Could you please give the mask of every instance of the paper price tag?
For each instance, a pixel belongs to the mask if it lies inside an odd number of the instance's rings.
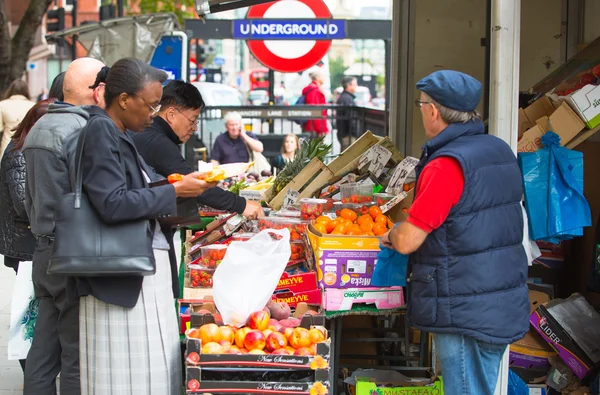
[[[407,157],[400,162],[396,168],[395,168],[389,183],[386,189],[386,193],[394,194],[398,193],[402,191],[402,187],[408,180],[411,176],[419,162],[419,159],[412,157]]]
[[[297,201],[299,196],[299,192],[296,191],[289,188],[284,197],[283,201],[282,208],[287,208],[288,206],[296,204]]]
[[[402,192],[396,196],[391,200],[387,202],[383,205],[380,208],[383,213],[385,213],[391,209],[399,203],[405,198],[406,198],[407,194],[406,192]]]
[[[392,153],[384,147],[377,145],[375,145],[362,155],[359,161],[359,169],[365,167],[368,163],[369,165],[367,170],[371,173],[377,177],[379,177],[388,162],[392,156]]]

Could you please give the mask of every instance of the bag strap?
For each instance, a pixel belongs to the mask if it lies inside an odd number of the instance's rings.
[[[83,151],[85,140],[89,128],[87,124],[81,129],[80,134],[76,148],[76,154],[75,161],[76,165],[75,172],[75,189],[74,208],[78,210],[81,206],[82,186],[82,165]]]

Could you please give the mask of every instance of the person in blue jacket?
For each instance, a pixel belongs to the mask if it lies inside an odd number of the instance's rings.
[[[445,395],[494,395],[501,360],[508,345],[522,338],[528,330],[529,303],[526,283],[528,264],[523,244],[522,180],[516,157],[508,144],[496,137],[486,134],[476,109],[481,97],[481,84],[471,76],[455,71],[444,70],[435,72],[416,83],[422,95],[416,102],[420,109],[428,141],[423,148],[421,159],[416,169],[417,181],[414,200],[407,220],[382,237],[383,246],[395,249],[402,254],[410,254],[407,275],[408,316],[412,325],[421,330],[434,333],[435,348],[441,365]]]

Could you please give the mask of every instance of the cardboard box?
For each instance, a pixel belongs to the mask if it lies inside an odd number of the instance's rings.
[[[548,395],[548,389],[547,385],[534,384],[530,384],[529,386],[528,384],[529,390],[529,395]]]
[[[370,286],[373,272],[377,261],[377,256],[380,251],[380,241],[378,237],[362,236],[324,235],[319,232],[310,224],[307,233],[310,243],[315,254],[317,274],[321,288],[366,288]]]
[[[579,116],[565,103],[556,103],[556,107],[547,97],[542,97],[524,110],[524,112],[530,124],[534,126],[524,132],[518,143],[518,152],[534,152],[542,148],[541,137],[550,129],[561,137],[561,146],[566,145],[580,133],[584,129],[585,125]]]
[[[574,294],[566,300],[558,299],[539,307],[530,315],[530,323],[546,342],[552,346],[558,353],[559,356],[581,380],[585,377],[600,364],[600,314],[587,303],[584,297],[578,294]]]
[[[577,91],[562,99],[568,103],[571,107],[581,118],[589,129],[593,129],[600,124],[600,86],[591,85],[587,85]]]
[[[370,395],[374,393],[378,394],[395,395],[410,395],[414,394],[425,395],[443,395],[443,385],[440,377],[430,384],[424,386],[420,385],[410,385],[410,383],[380,383],[365,381],[358,379],[356,387],[356,395]]]
[[[550,363],[548,358],[556,356],[556,352],[537,334],[533,328],[525,335],[525,337],[510,345],[509,362],[511,367],[519,367],[527,369],[543,371],[542,373],[547,372],[550,367]],[[550,301],[549,296],[545,293],[537,291],[529,290],[530,310],[530,314],[534,312],[539,306]]]
[[[349,311],[358,304],[371,305],[378,310],[395,309],[404,306],[405,302],[402,287],[377,288],[374,287],[370,288],[338,289],[332,288],[328,288],[323,291],[323,308],[328,311]]]
[[[284,272],[274,293],[271,299],[277,302],[285,302],[291,307],[296,307],[299,303],[304,302],[309,305],[321,306],[322,302],[322,295],[318,285],[316,272],[312,271],[310,272],[292,275]]]
[[[531,128],[533,126],[532,124],[528,118],[524,110],[525,109],[520,108],[518,112],[518,138],[519,140],[523,136],[524,132]]]
[[[369,369],[359,369],[353,372],[351,376],[345,379],[344,382],[348,387],[346,393],[353,395],[370,395],[374,394],[397,395],[443,395],[443,381],[441,376],[435,376],[428,368],[413,368],[410,370],[399,369],[399,371],[391,370]]]

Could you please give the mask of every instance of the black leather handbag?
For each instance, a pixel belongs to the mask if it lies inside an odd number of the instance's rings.
[[[53,249],[47,270],[47,274],[80,277],[133,276],[143,276],[155,274],[156,269],[151,236],[151,222],[147,220],[138,220],[109,224],[103,221],[82,190],[82,164],[83,148],[88,127],[81,130],[76,149],[75,191],[66,195],[58,202],[55,212],[55,229]]]

